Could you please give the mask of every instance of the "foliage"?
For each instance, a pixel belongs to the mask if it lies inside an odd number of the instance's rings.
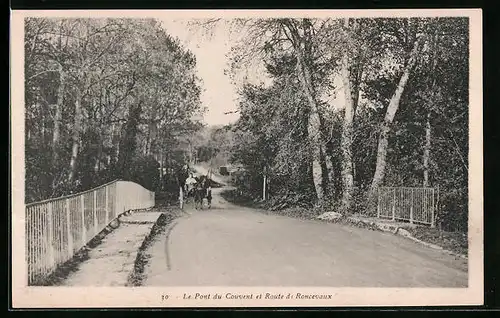
[[[184,160],[183,156],[173,155],[177,150],[185,152],[178,140],[197,130],[199,126],[193,117],[203,111],[200,101],[200,82],[195,73],[195,56],[182,47],[177,40],[168,35],[157,21],[149,19],[68,19],[26,18],[25,23],[25,66],[26,198],[27,202],[39,200],[89,188],[116,178],[135,180],[152,190],[160,182],[153,180],[158,176],[158,161],[165,167]]]
[[[196,156],[197,161],[204,162],[210,162],[212,167],[226,166],[229,162],[231,147],[233,141],[232,130],[232,124],[223,125],[209,126],[205,127],[202,129],[190,139],[190,142],[193,146]]]
[[[307,137],[307,115],[308,109],[305,104],[303,96],[296,94],[298,83],[288,77],[268,88],[249,85],[244,88],[244,94],[240,105],[241,116],[235,126],[235,137],[232,155],[233,161],[243,164],[250,172],[249,183],[253,185],[251,189],[261,192],[264,172],[269,178],[269,192],[274,197],[282,197],[309,205],[314,197],[314,189],[309,165],[310,155],[308,144],[303,142]],[[276,70],[278,66],[273,64],[269,66]]]
[[[160,166],[153,156],[138,156],[133,159],[130,171],[130,181],[138,183],[149,189],[157,189],[160,181],[159,178],[158,170]]]
[[[262,192],[262,175],[264,170],[270,179],[270,200],[278,206],[300,205],[296,199],[304,194],[311,205],[315,199],[311,174],[313,138],[307,128],[307,121],[312,109],[301,86],[298,60],[302,51],[294,50],[283,31],[287,26],[295,26],[303,49],[309,49],[307,65],[313,74],[311,81],[321,118],[321,135],[328,140],[327,153],[331,161],[331,168],[327,167],[327,156],[322,156],[323,183],[333,183],[331,197],[332,209],[337,209],[343,184],[340,179],[344,146],[340,141],[344,115],[343,88],[339,83],[343,74],[339,71],[343,52],[348,51],[349,82],[353,93],[355,113],[353,123],[352,146],[354,192],[352,209],[362,213],[366,207],[366,194],[373,180],[378,154],[379,137],[389,103],[393,98],[416,42],[423,43],[414,54],[415,66],[408,70],[409,77],[397,105],[394,119],[389,124],[387,155],[383,185],[394,186],[422,186],[425,182],[424,173],[429,176],[427,184],[440,189],[440,198],[438,224],[447,230],[467,231],[468,139],[468,20],[464,18],[379,18],[375,19],[349,19],[347,27],[342,20],[324,19],[261,19],[238,21],[239,28],[246,27],[247,35],[240,46],[232,51],[233,78],[240,78],[240,118],[234,126],[234,140],[232,160],[243,164],[249,172],[249,190],[257,195]],[[239,77],[234,74],[248,72],[249,59],[262,66],[271,82],[265,85],[252,84],[247,76]],[[329,169],[333,169],[333,180],[326,175]],[[427,149],[429,164],[425,165]],[[306,30],[313,30],[309,36]]]

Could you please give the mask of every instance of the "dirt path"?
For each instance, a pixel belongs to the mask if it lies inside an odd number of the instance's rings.
[[[467,264],[463,261],[395,235],[317,221],[310,221],[265,214],[253,209],[236,206],[227,202],[217,194],[224,189],[214,189],[213,210],[196,211],[188,208],[189,215],[179,218],[167,232],[168,237],[160,238],[150,249],[153,257],[145,271],[146,277],[143,285],[150,286],[320,286],[343,287],[467,287]]]

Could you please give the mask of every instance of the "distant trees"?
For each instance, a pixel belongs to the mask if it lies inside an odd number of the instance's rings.
[[[270,188],[273,196],[301,197],[306,192],[309,203],[346,213],[357,211],[372,213],[376,191],[379,186],[440,186],[439,224],[448,229],[465,230],[467,222],[468,132],[468,18],[443,18],[305,19],[246,19],[231,22],[247,33],[240,47],[232,51],[233,73],[245,70],[245,61],[250,59],[264,65],[271,84],[262,86],[243,81],[240,87],[240,118],[234,127],[233,160],[246,164],[255,179],[255,188],[259,192],[261,173],[266,170],[271,180]]]
[[[226,125],[206,126],[195,134],[191,136],[189,141],[192,145],[193,151],[195,154],[197,161],[210,163],[213,167],[224,166],[229,164],[234,137],[232,131],[232,124]]]
[[[200,83],[195,74],[195,57],[162,29],[159,23],[151,19],[68,19],[26,18],[25,23],[25,63],[26,201],[35,201],[91,187],[115,178],[138,179],[137,169],[147,166],[159,176],[158,163],[164,167],[168,160],[168,155],[178,146],[178,138],[191,133],[199,128],[199,124],[193,121],[193,115],[202,111],[200,100]],[[157,184],[141,179],[142,184],[151,188]]]

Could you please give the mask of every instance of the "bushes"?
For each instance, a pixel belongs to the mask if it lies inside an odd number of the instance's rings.
[[[130,166],[129,177],[130,181],[135,182],[150,190],[156,189],[159,185],[159,171],[160,165],[153,157],[149,156],[138,156],[132,159],[132,163]]]

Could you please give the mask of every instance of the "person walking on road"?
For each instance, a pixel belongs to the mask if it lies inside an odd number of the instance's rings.
[[[207,192],[206,194],[208,207],[209,209],[211,208],[212,196],[212,192],[211,181],[210,179],[208,181]]]
[[[179,187],[183,190],[181,191],[186,192],[186,181],[189,177],[189,169],[187,165],[185,165],[177,171],[177,176]]]

